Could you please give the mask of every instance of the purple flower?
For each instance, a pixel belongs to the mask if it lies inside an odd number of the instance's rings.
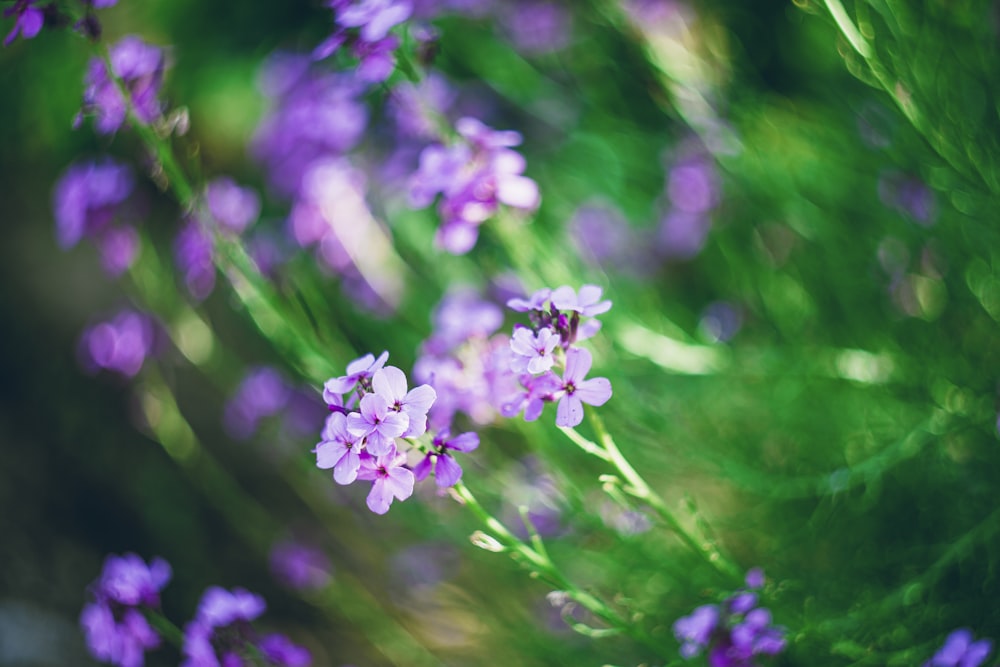
[[[383,456],[395,451],[395,438],[400,437],[409,428],[409,418],[405,412],[397,412],[390,409],[390,405],[383,396],[376,394],[368,394],[361,398],[359,409],[361,413],[352,413],[347,416],[347,430],[353,436],[360,439],[364,438],[367,451],[374,456]]]
[[[600,330],[601,324],[597,319],[589,319],[581,323],[581,316],[589,318],[603,313],[610,309],[612,303],[608,300],[601,301],[602,288],[594,285],[583,285],[578,294],[571,286],[562,286],[554,290],[544,288],[534,293],[529,299],[519,298],[508,299],[507,306],[518,312],[529,312],[534,329],[550,328],[559,335],[560,344],[567,349],[574,343],[594,336]],[[546,311],[545,302],[550,302],[550,308]]]
[[[14,5],[4,10],[3,15],[6,19],[16,15],[14,27],[4,40],[4,46],[10,45],[20,32],[22,39],[29,39],[35,37],[43,27],[44,21],[44,11],[34,6],[41,0],[16,0]]]
[[[383,367],[388,358],[388,351],[384,351],[377,359],[370,353],[349,363],[346,370],[348,374],[336,378],[332,378],[325,383],[323,393],[329,405],[334,405],[334,397],[338,397],[351,391],[360,383],[363,389],[370,389],[370,381],[374,373]],[[343,405],[339,401],[336,405]]]
[[[699,655],[708,645],[719,623],[720,617],[719,610],[716,605],[704,605],[695,609],[690,615],[678,619],[673,626],[674,635],[681,643],[680,655],[686,659]]]
[[[361,470],[358,475],[358,479],[373,481],[373,486],[367,498],[367,504],[370,510],[381,515],[387,512],[394,498],[402,501],[408,498],[412,493],[415,480],[413,472],[404,467],[406,456],[402,454],[398,454],[394,445],[381,456],[363,458]]]
[[[979,667],[988,657],[992,651],[993,643],[991,639],[983,639],[973,642],[973,634],[969,629],[961,628],[950,633],[944,644],[923,667]]]
[[[548,328],[541,329],[537,334],[533,334],[530,329],[520,327],[515,329],[510,344],[513,355],[511,362],[511,370],[517,373],[528,373],[535,375],[548,371],[555,362],[552,355],[553,350],[559,342],[559,336]]]
[[[680,653],[683,658],[690,659],[708,649],[708,663],[710,667],[754,667],[756,655],[776,655],[784,650],[787,644],[784,629],[773,625],[770,612],[765,608],[757,607],[757,596],[744,590],[737,590],[720,605],[706,605],[699,607],[690,615],[677,620],[673,628],[675,636],[681,643]],[[747,572],[746,582],[752,589],[763,585],[763,573],[758,567]]]
[[[199,301],[203,300],[213,291],[216,279],[212,239],[198,221],[191,219],[182,227],[174,242],[175,261],[184,278],[185,286],[193,298]]]
[[[83,113],[92,113],[96,116],[95,127],[99,133],[110,134],[118,130],[125,121],[130,109],[138,122],[148,124],[157,119],[162,111],[162,106],[157,98],[162,83],[166,62],[163,49],[147,44],[136,36],[126,36],[110,48],[110,60],[114,77],[118,78],[129,96],[129,101],[125,100],[114,80],[109,76],[103,60],[95,58],[90,61],[85,79]]]
[[[259,640],[257,647],[270,664],[283,667],[309,667],[311,663],[311,655],[308,650],[291,642],[286,636],[274,633],[265,636]]]
[[[185,626],[182,667],[232,667],[245,665],[242,657],[250,646],[263,653],[272,664],[290,667],[302,667],[311,663],[308,653],[281,636],[271,635],[259,638],[250,624],[266,610],[266,602],[259,596],[239,588],[230,591],[217,587],[209,587],[203,596],[194,619]]]
[[[347,430],[347,418],[343,413],[333,412],[328,418],[319,443],[314,450],[317,457],[317,467],[324,469],[334,468],[333,477],[338,484],[345,485],[352,483],[356,479],[361,463],[360,453],[362,447],[360,438],[353,435]]]
[[[388,32],[394,27],[409,18],[412,13],[412,4],[406,0],[327,0],[326,5],[334,11],[336,28],[333,34],[313,51],[314,59],[325,59],[343,46],[347,46],[360,61],[357,74],[361,80],[376,83],[385,80],[392,72],[395,66],[393,54],[399,44],[399,40]]]
[[[502,404],[500,411],[504,417],[514,417],[523,410],[525,421],[531,422],[537,420],[543,411],[545,402],[553,401],[555,394],[562,389],[563,383],[555,374],[550,372],[539,376],[534,376],[526,374],[520,377],[520,382],[524,390],[516,394],[509,400]]]
[[[612,304],[610,300],[600,301],[602,290],[598,285],[583,285],[578,293],[568,286],[562,286],[552,291],[550,298],[552,305],[561,311],[570,311],[579,313],[583,316],[590,317],[605,313],[610,309]]]
[[[599,407],[610,399],[612,392],[610,381],[605,378],[584,379],[592,364],[592,354],[584,348],[572,348],[566,352],[566,366],[562,381],[563,396],[558,401],[556,425],[566,427],[574,427],[581,423],[583,416],[583,403]]]
[[[260,86],[273,105],[258,127],[253,137],[251,150],[254,157],[265,166],[271,184],[283,194],[292,196],[297,194],[311,165],[320,159],[341,156],[357,144],[367,124],[367,109],[358,98],[364,90],[352,76],[340,74],[316,75],[309,70],[309,58],[301,56],[281,55],[271,58],[261,70]]]
[[[117,314],[112,320],[95,325],[85,330],[81,337],[81,351],[84,357],[84,365],[92,370],[104,369],[116,372],[127,377],[133,377],[140,371],[146,358],[155,352],[156,333],[153,321],[149,316],[135,311],[125,310]]]
[[[445,354],[474,337],[485,338],[497,330],[503,323],[503,311],[495,304],[481,299],[475,290],[463,288],[451,289],[442,299],[435,309],[432,319],[433,331],[431,336],[423,345],[423,351],[436,354]]]
[[[394,120],[400,134],[404,136],[425,139],[439,139],[441,134],[440,120],[454,102],[456,95],[443,76],[431,70],[419,83],[401,82],[392,88],[387,104],[387,109]]]
[[[503,23],[513,45],[522,53],[529,55],[549,53],[561,50],[569,44],[571,17],[565,8],[556,3],[532,1],[514,4],[502,17]]]
[[[878,183],[878,191],[880,199],[886,206],[894,209],[908,216],[922,226],[929,226],[933,224],[936,216],[936,205],[933,192],[925,183],[918,178],[894,171],[887,171],[880,175]]]
[[[542,288],[531,295],[528,299],[518,298],[512,298],[506,302],[507,307],[517,312],[523,312],[540,311],[544,310],[544,305],[550,298],[552,290],[548,288]]]
[[[440,193],[441,199],[438,210],[443,221],[436,238],[436,245],[454,254],[463,254],[473,247],[478,237],[478,227],[496,213],[500,204],[527,211],[535,210],[540,202],[537,183],[522,175],[526,162],[520,154],[509,149],[521,142],[520,134],[509,131],[496,131],[473,118],[465,117],[457,120],[456,129],[464,141],[448,146],[437,144],[426,147],[421,154],[418,170],[410,179],[410,205],[415,208],[427,207]]]
[[[171,577],[170,565],[158,557],[147,566],[139,556],[130,553],[120,557],[108,555],[101,576],[89,587],[94,601],[85,605],[81,613],[80,621],[89,650],[96,659],[123,667],[141,667],[144,663],[144,651],[159,646],[160,638],[141,613],[141,608],[158,608],[159,594]]]
[[[408,426],[400,437],[418,437],[426,431],[427,413],[436,398],[436,393],[430,385],[423,384],[407,392],[407,383],[405,375],[400,369],[391,366],[375,371],[372,378],[372,389],[375,394],[384,398],[390,409],[403,414],[408,417]]]
[[[215,178],[206,188],[206,200],[208,209],[212,216],[222,229],[239,235],[251,224],[256,221],[260,213],[261,203],[259,195],[251,189],[241,187],[228,177]]]
[[[284,541],[275,544],[271,549],[269,562],[272,573],[286,585],[295,590],[315,590],[325,587],[330,580],[332,567],[324,552],[310,545],[294,541]]]
[[[435,436],[432,443],[432,448],[414,469],[414,475],[418,481],[425,479],[432,471],[435,476],[435,482],[439,488],[447,488],[458,482],[462,476],[462,470],[460,466],[448,452],[449,449],[454,451],[467,452],[474,451],[479,445],[479,436],[473,432],[462,433],[452,438],[448,429],[444,429]]]
[[[273,368],[263,367],[250,370],[226,406],[224,414],[224,424],[228,433],[239,440],[251,437],[257,430],[260,419],[272,416],[285,408],[290,398],[291,390],[279,372]]]
[[[73,165],[65,171],[56,186],[53,198],[53,206],[56,223],[56,237],[61,248],[67,249],[75,245],[84,237],[92,239],[98,248],[103,266],[109,275],[118,276],[132,265],[139,252],[139,240],[136,232],[130,225],[114,224],[122,215],[125,202],[133,191],[134,183],[131,169],[106,159],[102,161]]]

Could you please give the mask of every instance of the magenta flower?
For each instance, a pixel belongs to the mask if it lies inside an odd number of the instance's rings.
[[[346,370],[348,374],[336,378],[332,378],[324,384],[324,398],[329,405],[334,405],[334,396],[342,395],[349,392],[361,383],[363,388],[367,385],[375,372],[383,367],[388,358],[388,352],[384,351],[377,359],[370,353],[349,363]]]
[[[409,426],[409,419],[406,413],[393,411],[384,397],[377,394],[367,394],[360,401],[360,413],[352,413],[347,416],[347,429],[350,434],[359,439],[364,438],[367,451],[374,456],[384,456],[395,449],[395,438],[402,436]]]
[[[367,498],[367,506],[374,512],[378,514],[386,514],[394,498],[402,501],[408,498],[412,493],[415,480],[413,472],[404,467],[406,455],[397,453],[394,444],[384,454],[374,458],[364,458],[358,475],[358,479],[373,481],[373,486]]]
[[[592,354],[584,348],[572,348],[566,352],[566,366],[562,381],[563,396],[558,401],[556,425],[566,427],[574,427],[581,423],[583,416],[583,403],[601,407],[612,395],[612,388],[609,380],[603,377],[586,380],[585,377],[592,365]]]
[[[29,39],[35,37],[40,31],[44,24],[44,11],[34,6],[40,0],[16,0],[14,5],[4,10],[3,15],[6,19],[16,15],[14,27],[4,40],[4,46],[10,45],[20,32],[22,39]]]
[[[432,444],[432,451],[427,453],[414,469],[414,475],[418,481],[425,479],[432,471],[435,476],[435,482],[439,488],[447,488],[458,482],[462,476],[462,469],[447,450],[466,452],[474,451],[480,445],[479,436],[473,432],[466,432],[451,438],[449,429],[443,429],[434,438]]]
[[[94,600],[82,609],[80,621],[89,651],[96,659],[123,667],[143,667],[145,651],[160,646],[160,637],[147,621],[140,609],[159,607],[159,593],[171,578],[171,568],[164,560],[156,558],[148,565],[136,554],[127,554],[121,557],[108,555],[100,577],[89,587]]]
[[[327,0],[326,5],[334,11],[336,28],[332,35],[314,50],[313,57],[318,60],[327,58],[343,46],[350,48],[353,55],[359,59],[358,79],[374,83],[384,81],[392,72],[395,66],[394,52],[399,47],[399,40],[388,32],[394,27],[409,18],[412,13],[412,4],[406,0]]]
[[[418,437],[426,431],[427,413],[436,398],[436,391],[429,385],[423,384],[407,392],[407,382],[405,374],[398,368],[390,366],[376,371],[372,378],[372,388],[375,394],[384,398],[391,410],[405,414],[410,422],[407,428],[400,437]]]
[[[519,327],[514,330],[510,344],[513,355],[511,362],[511,370],[517,373],[530,373],[534,375],[545,372],[551,369],[554,363],[552,352],[560,340],[558,335],[548,328],[541,329],[537,334],[533,334],[530,329]]]
[[[358,471],[361,465],[360,453],[361,449],[360,439],[349,432],[347,428],[347,418],[343,413],[333,412],[328,418],[322,434],[322,440],[313,451],[317,454],[317,467],[324,469],[333,468],[333,478],[338,484],[345,485],[352,483],[357,477]]]
[[[81,337],[81,350],[85,367],[89,370],[103,369],[113,371],[130,378],[139,373],[146,359],[154,353],[156,348],[156,328],[152,319],[143,313],[125,309],[109,321],[100,323],[85,330]]]

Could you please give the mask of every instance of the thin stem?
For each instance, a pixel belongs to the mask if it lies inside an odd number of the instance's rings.
[[[665,646],[629,621],[598,598],[576,586],[567,577],[552,561],[544,551],[540,551],[524,542],[510,531],[505,525],[486,510],[462,482],[458,482],[453,488],[456,494],[470,510],[494,535],[496,540],[511,553],[514,558],[522,560],[527,567],[538,576],[569,596],[573,600],[613,628],[627,634],[661,656],[670,655],[674,650]]]
[[[594,411],[589,411],[588,417],[597,435],[600,445],[588,440],[573,429],[564,427],[560,429],[566,436],[584,451],[612,464],[621,476],[625,483],[621,488],[628,494],[652,508],[661,519],[682,542],[724,576],[738,581],[742,581],[742,573],[739,567],[725,557],[714,543],[706,538],[698,539],[683,526],[663,499],[651,489],[649,485],[625,457],[617,446],[601,419]]]

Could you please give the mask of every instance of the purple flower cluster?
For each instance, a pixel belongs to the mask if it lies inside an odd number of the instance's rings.
[[[274,105],[258,127],[252,141],[252,154],[266,167],[271,184],[284,195],[296,196],[311,165],[319,160],[343,155],[358,143],[367,125],[368,117],[365,105],[358,99],[364,89],[355,78],[347,74],[331,74],[319,75],[311,71],[309,58],[287,54],[274,56],[265,64],[260,76],[259,87]]]
[[[518,389],[518,385],[510,370],[510,355],[509,338],[501,333],[489,338],[503,323],[503,311],[495,304],[481,299],[475,291],[467,288],[458,288],[449,292],[435,309],[432,319],[435,333],[422,344],[421,354],[414,367],[414,376],[418,381],[430,384],[436,390],[437,398],[429,413],[429,424],[436,429],[450,428],[457,413],[464,414],[477,424],[488,424],[494,420],[503,401]]]
[[[508,301],[507,306],[516,311],[529,313],[531,327],[517,326],[509,343],[512,354],[510,369],[517,374],[523,390],[500,408],[504,416],[511,417],[523,412],[527,422],[539,418],[546,402],[558,401],[556,425],[572,428],[582,422],[584,404],[601,406],[611,398],[612,390],[609,380],[604,377],[585,379],[592,365],[592,355],[587,349],[574,347],[576,342],[592,336],[600,329],[600,322],[592,318],[610,309],[611,301],[601,299],[602,289],[594,285],[583,285],[578,292],[566,285],[553,290],[545,288],[536,292],[528,298],[515,298]],[[561,378],[551,370],[559,362],[564,372]]]
[[[342,47],[346,47],[359,61],[357,76],[364,81],[377,83],[389,78],[395,67],[394,53],[400,44],[398,37],[389,33],[394,27],[408,19],[413,12],[412,4],[407,0],[326,0],[325,5],[333,11],[335,28],[334,33],[315,49],[313,57],[317,59],[327,58]]]
[[[695,609],[690,615],[677,620],[673,627],[674,635],[681,644],[680,654],[687,660],[707,651],[709,667],[754,667],[756,656],[779,654],[786,648],[785,629],[772,625],[771,613],[765,608],[758,606],[758,595],[752,591],[762,588],[764,584],[763,572],[756,568],[749,571],[746,577],[746,589],[738,590],[720,604],[704,605]]]
[[[182,275],[188,292],[198,301],[205,299],[214,289],[216,277],[214,258],[214,246],[210,230],[215,229],[221,233],[231,236],[240,234],[256,221],[260,213],[260,197],[254,190],[240,186],[228,177],[221,177],[209,182],[203,196],[207,214],[195,214],[185,222],[174,241],[175,262]]]
[[[425,455],[414,471],[407,466],[404,442],[412,442],[427,432],[427,415],[436,398],[436,391],[427,383],[408,390],[406,376],[399,368],[384,365],[389,356],[387,352],[376,358],[371,353],[348,364],[346,375],[329,379],[324,386],[323,395],[331,411],[316,450],[318,468],[333,469],[333,478],[338,484],[347,485],[358,479],[372,482],[366,505],[378,515],[387,512],[394,499],[404,500],[411,496],[416,479],[425,479],[433,470],[438,487],[451,486],[460,479],[462,471],[450,452],[455,451],[469,452],[479,446],[478,435],[465,433],[451,437],[447,431],[441,431],[425,449]]]
[[[126,203],[134,188],[134,179],[130,169],[109,159],[77,164],[66,169],[55,187],[53,202],[57,241],[64,250],[74,246],[84,238],[90,238],[97,246],[103,267],[109,275],[116,277],[130,267],[138,255],[140,246],[138,234],[132,226],[122,220],[128,216]]]
[[[931,659],[924,663],[923,667],[979,667],[989,656],[993,648],[993,642],[989,639],[983,639],[973,642],[973,634],[969,629],[961,628],[950,633],[944,644]]]
[[[212,587],[205,591],[195,617],[184,629],[183,660],[180,667],[242,667],[256,664],[249,657],[256,652],[264,657],[269,665],[288,667],[308,667],[311,663],[311,656],[307,650],[294,644],[283,635],[277,634],[259,636],[251,624],[266,608],[266,602],[259,596],[239,588],[229,591],[219,587]]]
[[[143,615],[143,609],[157,609],[160,603],[159,593],[171,578],[171,568],[164,560],[156,558],[148,565],[137,555],[130,553],[123,556],[110,555],[106,558],[101,575],[89,588],[93,601],[85,605],[80,616],[80,622],[89,651],[96,659],[123,667],[141,667],[144,663],[144,652],[159,646],[161,639]]]
[[[432,144],[421,151],[418,170],[411,178],[409,198],[412,208],[424,208],[431,205],[440,194],[438,212],[442,219],[436,238],[436,245],[454,254],[465,254],[475,245],[481,224],[495,215],[501,204],[532,213],[540,205],[540,197],[537,183],[522,175],[526,165],[525,159],[511,148],[521,143],[521,135],[513,131],[497,131],[470,117],[457,120],[456,127],[459,139],[449,145]]]
[[[88,370],[95,372],[102,369],[112,371],[127,377],[133,377],[140,371],[146,358],[155,353],[157,341],[156,327],[150,316],[131,310],[124,310],[109,321],[100,323],[86,329],[81,336],[80,349],[83,364]]]
[[[104,61],[96,57],[90,61],[85,79],[83,108],[77,122],[82,121],[82,114],[93,114],[95,118],[95,129],[102,134],[111,134],[121,128],[131,110],[134,119],[144,124],[149,124],[159,118],[162,112],[162,105],[158,98],[166,65],[165,52],[158,47],[147,44],[136,36],[126,36],[110,48],[111,77]],[[124,98],[115,79],[119,80],[128,95],[128,101]]]

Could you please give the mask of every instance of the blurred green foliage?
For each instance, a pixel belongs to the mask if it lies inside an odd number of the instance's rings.
[[[430,312],[448,286],[514,271],[528,288],[598,281],[615,304],[594,344],[597,374],[611,377],[616,395],[600,412],[627,457],[688,524],[706,527],[741,567],[763,566],[774,583],[769,607],[790,633],[790,650],[777,664],[898,665],[922,663],[954,626],[997,637],[998,560],[997,339],[1000,291],[994,211],[1000,180],[997,111],[997,9],[985,2],[742,3],[712,0],[681,7],[666,22],[633,22],[616,2],[572,3],[573,39],[561,52],[519,56],[495,22],[456,17],[442,20],[438,68],[494,105],[505,124],[524,133],[528,172],[541,186],[545,203],[529,227],[490,226],[470,257],[443,256],[432,248],[433,214],[391,210],[392,233],[411,274],[398,318],[388,322],[359,310],[307,256],[299,259],[258,306],[293,314],[283,321],[220,289],[195,313],[177,293],[169,246],[180,210],[169,194],[146,182],[148,249],[130,287],[120,288],[101,276],[92,248],[61,252],[53,240],[51,185],[71,160],[107,152],[143,165],[143,147],[127,130],[110,140],[71,127],[90,46],[66,31],[49,31],[0,52],[0,172],[6,192],[0,292],[0,456],[0,638],[20,615],[44,620],[66,636],[62,653],[22,640],[35,656],[2,664],[77,664],[85,654],[72,626],[105,553],[131,551],[168,558],[176,575],[164,598],[167,615],[187,619],[206,585],[244,586],[268,597],[271,622],[314,650],[317,665],[680,664],[680,657],[652,656],[622,637],[595,639],[572,633],[544,599],[549,590],[503,557],[473,548],[467,538],[478,526],[452,499],[429,490],[380,518],[365,512],[359,489],[340,489],[313,466],[312,439],[292,439],[274,427],[249,443],[234,443],[220,427],[223,405],[249,363],[280,363],[314,386],[363,352],[390,349],[394,363],[408,369],[430,328]],[[511,421],[482,430],[483,445],[466,466],[466,481],[498,514],[531,460],[555,479],[564,527],[546,546],[572,579],[621,606],[667,645],[673,620],[731,588],[660,526],[632,536],[609,527],[598,476],[610,471],[559,434],[548,411],[536,425]],[[328,16],[308,3],[120,2],[103,25],[108,38],[133,33],[172,49],[165,97],[192,117],[183,163],[265,188],[245,146],[266,105],[253,83],[259,65],[275,49],[307,51],[326,35]],[[598,198],[620,209],[630,234],[653,236],[662,216],[668,167],[693,135],[700,136],[720,173],[722,197],[698,257],[638,267],[588,266],[573,249],[567,223],[581,204]],[[129,297],[153,303],[170,328],[191,333],[195,350],[177,350],[134,385],[81,375],[74,354],[79,330]],[[266,568],[270,544],[293,533],[327,549],[337,568],[331,588],[303,598],[279,587]],[[705,307],[722,300],[739,311],[743,324],[731,341],[717,343],[704,327]],[[440,584],[414,586],[398,557],[416,546],[419,562],[442,567]],[[895,198],[900,182],[926,184],[927,210]],[[275,198],[265,203],[264,220],[278,230],[288,210]],[[150,655],[151,665],[177,662],[174,648]]]

